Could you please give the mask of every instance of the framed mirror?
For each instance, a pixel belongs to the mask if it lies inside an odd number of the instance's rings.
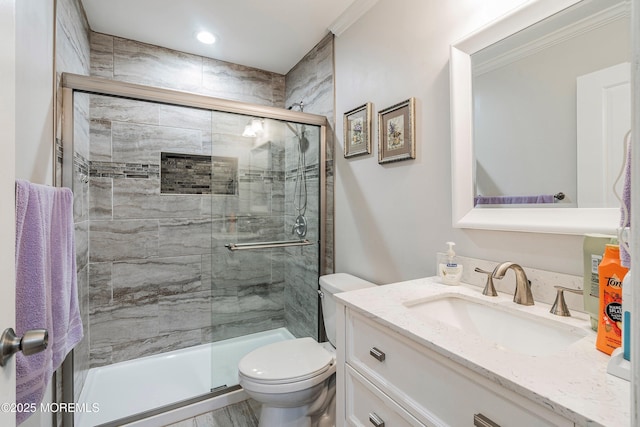
[[[605,113],[595,109],[595,116],[613,117],[616,128],[609,122],[600,123],[594,119],[593,107],[588,100],[592,82],[612,70],[626,72],[628,81],[630,54],[630,2],[622,0],[535,0],[526,4],[453,44],[451,48],[452,213],[453,226],[463,228],[570,234],[599,233],[615,234],[620,218],[619,204],[613,196],[613,184],[623,163],[625,133],[630,127],[630,89],[618,83],[603,83],[615,89],[609,96],[623,107]]]

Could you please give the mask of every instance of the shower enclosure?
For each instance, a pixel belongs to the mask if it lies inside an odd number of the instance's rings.
[[[157,392],[158,384],[144,386],[141,366],[160,354],[176,359],[190,352],[204,356],[206,366],[190,366],[196,362],[183,362],[178,369],[192,369],[172,376],[184,379],[191,375],[201,387],[176,397],[177,401],[194,401],[237,389],[236,359],[264,342],[306,336],[319,337],[318,277],[325,265],[326,119],[322,116],[95,78],[65,74],[63,78],[63,129],[60,167],[62,184],[74,189],[79,297],[86,336],[64,365],[63,395],[66,402],[78,402],[83,390],[100,389],[97,371],[135,365],[133,383],[142,383],[142,390]],[[148,406],[107,417],[104,413],[124,403],[97,401],[104,418],[90,422],[110,425],[144,416],[137,413],[179,407],[181,402],[164,402],[142,395]],[[163,390],[180,389],[184,386],[174,384],[164,367],[157,374],[148,374],[164,383]],[[119,396],[117,389],[93,396]],[[120,391],[132,388],[133,384],[119,384]],[[101,376],[116,379],[115,370]]]

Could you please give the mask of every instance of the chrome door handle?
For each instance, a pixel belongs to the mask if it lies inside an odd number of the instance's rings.
[[[38,329],[27,331],[20,339],[16,336],[15,331],[11,328],[5,329],[0,338],[0,366],[5,366],[6,362],[10,359],[12,355],[20,351],[22,351],[24,355],[30,355],[38,353],[46,349],[48,344],[48,331],[45,329]]]

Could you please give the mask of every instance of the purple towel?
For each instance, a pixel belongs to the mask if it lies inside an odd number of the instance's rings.
[[[39,404],[54,371],[58,369],[68,353],[82,338],[83,334],[77,295],[73,210],[73,193],[68,189],[32,184],[26,181],[16,180],[16,334],[20,336],[30,329],[47,329],[49,333],[49,346],[45,351],[28,357],[19,352],[16,357],[16,402],[28,408],[27,404]],[[18,412],[17,420],[18,425],[30,416],[32,412]]]
[[[630,133],[625,139],[626,147],[626,161],[624,167],[624,178],[622,196],[621,214],[620,227],[625,228],[630,226],[631,210],[631,146],[632,146]],[[627,250],[629,241],[624,244],[621,241],[620,248],[620,255],[621,265],[630,269],[631,265],[630,253]]]
[[[493,204],[531,204],[550,203],[554,203],[554,195],[535,195],[533,196],[476,196],[474,199],[474,205]]]

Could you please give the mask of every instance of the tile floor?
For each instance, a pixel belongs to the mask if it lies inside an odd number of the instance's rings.
[[[207,413],[166,426],[167,427],[258,427],[260,405],[256,402],[252,400],[248,400]]]

